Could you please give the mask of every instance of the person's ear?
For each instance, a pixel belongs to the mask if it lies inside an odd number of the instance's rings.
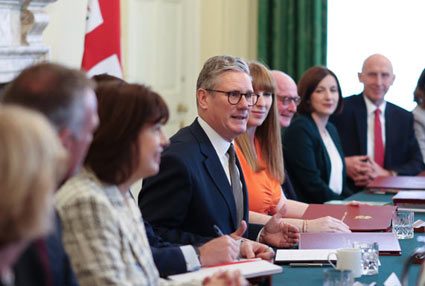
[[[59,138],[62,144],[65,148],[66,150],[70,150],[72,147],[74,140],[74,136],[69,128],[62,128],[58,133]]]
[[[392,78],[392,80],[390,85],[392,85],[394,82],[396,77],[393,73]]]
[[[358,72],[358,78],[359,82],[363,83],[361,82],[363,82],[362,76],[362,73],[360,72]]]
[[[208,91],[202,88],[199,88],[196,93],[198,105],[200,109],[204,110],[208,109]]]

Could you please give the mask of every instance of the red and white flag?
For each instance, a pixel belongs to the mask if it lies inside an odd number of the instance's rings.
[[[82,62],[82,68],[91,76],[103,73],[107,73],[122,78],[121,56],[120,33],[120,0],[88,0],[88,8],[86,22],[86,31],[84,47],[84,52]]]

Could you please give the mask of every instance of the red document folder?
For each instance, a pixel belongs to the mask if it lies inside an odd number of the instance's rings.
[[[301,233],[299,244],[299,249],[328,249],[351,248],[353,247],[353,242],[377,242],[379,246],[379,251],[380,255],[401,255],[401,250],[399,242],[395,235],[390,232],[383,233],[371,232],[365,232],[363,233]]]
[[[378,177],[373,180],[367,187],[370,191],[380,191],[396,193],[400,190],[425,190],[425,176],[390,176],[388,177]]]
[[[351,231],[356,232],[379,232],[390,231],[391,227],[391,221],[396,208],[395,206],[372,206],[364,204],[356,205],[334,205],[314,204],[310,204],[302,218],[305,219],[314,219],[326,216],[331,216],[341,220],[348,225]]]
[[[400,207],[408,208],[412,208],[425,209],[425,191],[401,191],[394,195],[392,199],[394,204]]]

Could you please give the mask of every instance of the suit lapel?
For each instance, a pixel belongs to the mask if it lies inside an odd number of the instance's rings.
[[[363,98],[363,94],[359,94],[356,103],[357,107],[353,110],[357,110],[357,112],[353,112],[354,118],[355,116],[356,129],[358,133],[358,136],[360,144],[360,154],[367,154],[367,112],[366,105]],[[351,127],[346,127],[349,128]]]
[[[315,134],[317,138],[317,142],[319,142],[320,146],[320,155],[325,165],[325,169],[323,173],[323,174],[327,179],[329,182],[330,176],[331,164],[329,155],[328,155],[326,147],[324,142],[322,138],[321,137],[319,129],[310,114],[306,117],[309,119],[310,123],[310,127]],[[329,132],[329,130],[326,125],[326,128]]]
[[[225,201],[231,214],[234,227],[238,225],[237,221],[236,206],[234,198],[232,189],[228,180],[225,172],[215,150],[208,137],[199,124],[197,120],[190,126],[190,128],[193,134],[199,143],[201,152],[205,159],[203,163],[205,167],[206,171],[215,185],[217,189]],[[240,166],[238,166],[240,172]]]

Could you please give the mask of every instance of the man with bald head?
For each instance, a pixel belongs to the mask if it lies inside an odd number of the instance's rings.
[[[416,175],[424,169],[422,158],[418,144],[414,134],[413,123],[413,117],[411,113],[389,102],[385,101],[384,97],[395,80],[391,60],[380,54],[373,54],[364,61],[362,71],[358,73],[359,80],[364,86],[363,93],[344,98],[344,108],[342,113],[335,116],[331,119],[337,128],[342,141],[347,169],[347,174],[351,179],[350,183],[352,187],[359,189],[367,185],[375,176]]]
[[[297,86],[294,80],[290,76],[283,72],[278,70],[272,70],[271,73],[275,81],[276,85],[276,94],[277,104],[279,116],[279,121],[282,131],[282,141],[283,139],[283,133],[285,128],[289,126],[293,117],[297,110],[297,107],[300,102],[300,98],[298,95]],[[297,200],[297,197],[285,168],[285,179],[282,185],[282,189],[287,199]]]

